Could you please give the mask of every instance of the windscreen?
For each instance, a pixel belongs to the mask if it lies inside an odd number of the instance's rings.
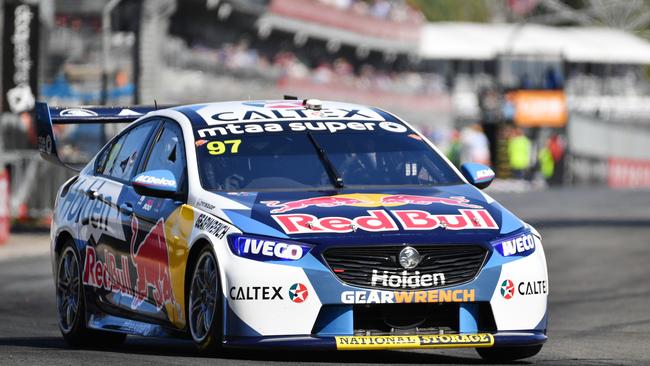
[[[203,188],[210,190],[244,191],[277,190],[295,190],[328,189],[346,187],[427,186],[457,184],[463,182],[446,162],[416,134],[401,125],[401,129],[364,131],[313,131],[247,134],[205,137],[196,140],[198,162]],[[340,179],[340,186],[335,183]]]

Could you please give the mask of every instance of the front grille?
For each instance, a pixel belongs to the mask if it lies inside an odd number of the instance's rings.
[[[421,255],[421,261],[416,267],[410,270],[406,270],[399,264],[398,255],[405,246],[384,246],[333,248],[324,252],[323,257],[338,278],[346,284],[364,287],[395,290],[415,290],[437,288],[458,285],[472,280],[481,268],[487,256],[487,250],[482,247],[469,245],[445,246],[432,246],[414,246]],[[420,279],[428,278],[423,285],[419,284]],[[374,273],[375,284],[372,283]],[[445,278],[441,279],[440,274]]]
[[[354,315],[354,335],[405,335],[458,333],[459,327],[459,303],[447,303],[445,304],[387,304],[355,305],[353,309]]]
[[[388,335],[450,334],[460,332],[460,303],[433,303],[421,304],[371,304],[343,305],[323,305],[310,334],[326,334],[331,335],[331,330],[327,329],[335,322],[340,326],[337,320],[342,313],[352,310],[353,316],[353,322],[350,329],[346,328],[340,329],[343,333],[351,332],[355,335],[375,336]],[[478,325],[478,332],[493,332],[497,330],[490,302],[476,302],[472,303],[479,308],[474,315]]]

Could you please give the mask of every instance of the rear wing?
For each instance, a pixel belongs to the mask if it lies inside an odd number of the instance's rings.
[[[129,123],[134,121],[152,111],[169,107],[142,106],[122,107],[98,106],[68,107],[51,107],[42,102],[37,102],[35,106],[36,121],[38,140],[38,148],[42,158],[54,164],[60,165],[78,171],[78,169],[68,165],[61,160],[58,154],[57,145],[53,125],[80,124]]]

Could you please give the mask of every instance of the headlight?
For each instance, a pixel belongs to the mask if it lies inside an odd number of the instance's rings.
[[[535,250],[536,246],[534,236],[533,238],[534,233],[530,230],[524,230],[524,231],[504,238],[500,238],[497,240],[492,242],[492,246],[504,257],[515,256],[523,257],[532,254]]]
[[[276,260],[285,261],[293,261],[301,259],[312,249],[311,245],[280,239],[259,237],[239,234],[233,234],[228,237],[229,246],[232,252],[237,256],[249,259],[261,261],[272,261]]]

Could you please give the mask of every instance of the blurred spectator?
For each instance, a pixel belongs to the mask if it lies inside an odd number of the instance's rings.
[[[257,75],[272,78],[308,81],[318,84],[332,85],[333,88],[353,88],[395,94],[440,95],[448,92],[448,85],[443,76],[433,73],[422,73],[408,70],[396,71],[394,65],[374,65],[347,58],[342,55],[318,55],[316,60],[314,49],[288,49],[278,50],[277,44],[270,41],[256,40],[254,46],[247,38],[243,38],[236,43],[223,43],[212,49],[201,43],[196,43],[189,47],[180,38],[173,42],[168,42],[165,54],[169,65],[183,69],[213,70],[218,73],[226,73],[230,71],[236,71],[251,75]]]
[[[335,60],[334,65],[334,71],[337,76],[345,79],[350,78],[354,76],[354,69],[350,62],[341,57],[340,57]]]
[[[551,184],[561,184],[563,180],[563,164],[566,148],[566,143],[564,138],[558,133],[554,132],[549,139],[547,143],[547,147],[552,158],[554,169],[550,181]]]
[[[532,145],[530,141],[521,129],[516,126],[512,131],[507,143],[508,159],[511,170],[515,179],[526,179],[528,170],[530,166]]]
[[[629,96],[644,95],[648,94],[648,84],[645,79],[645,73],[643,68],[632,65],[618,65],[616,68],[618,72],[608,75],[585,73],[584,70],[575,69],[570,72],[566,82],[565,89],[568,95],[584,96],[621,95]]]
[[[64,73],[59,73],[54,79],[51,84],[47,84],[42,85],[41,89],[44,96],[50,98],[54,97],[71,99],[76,95],[70,84],[65,77]]]
[[[547,183],[550,183],[554,173],[554,167],[555,163],[549,147],[548,141],[539,151],[538,155],[538,159],[540,171]]]
[[[460,136],[459,132],[454,128],[451,132],[449,145],[446,154],[448,158],[456,167],[460,167],[461,163],[461,149]]]
[[[364,0],[316,0],[320,3],[337,8],[343,11],[350,11],[356,14],[366,16],[398,22],[416,21],[421,23],[424,19],[422,13],[412,8],[405,0],[372,0],[368,1]]]
[[[521,76],[520,80],[520,83],[519,88],[522,89],[526,90],[527,89],[532,89],[534,88],[534,84],[530,77],[527,73],[525,73]]]
[[[370,15],[374,17],[384,19],[388,19],[390,15],[391,9],[391,5],[388,1],[384,0],[377,0],[371,5],[370,10]]]
[[[314,82],[321,84],[325,84],[331,82],[333,76],[333,72],[332,67],[329,63],[325,62],[321,62],[312,72],[312,78]]]
[[[299,60],[293,53],[286,51],[278,53],[275,57],[273,65],[281,69],[284,74],[283,76],[287,77],[298,78],[298,79],[305,78],[310,75],[309,70],[306,65]]]
[[[483,131],[482,127],[478,124],[474,124],[464,128],[460,134],[460,142],[461,146],[460,161],[462,163],[471,162],[480,163],[486,165],[490,165],[490,156],[489,143],[487,138]]]
[[[563,87],[563,83],[561,75],[558,71],[550,67],[546,69],[544,77],[544,89],[560,89]]]
[[[100,98],[101,91],[97,90],[89,91],[81,91],[83,83],[70,84],[64,72],[60,72],[51,83],[44,83],[41,87],[42,95],[50,103],[63,105],[86,104],[91,104],[96,103]],[[122,100],[127,100],[131,98],[134,92],[134,85],[130,82],[128,73],[123,70],[118,70],[115,75],[113,85],[109,84],[108,95],[108,101],[116,104]]]

